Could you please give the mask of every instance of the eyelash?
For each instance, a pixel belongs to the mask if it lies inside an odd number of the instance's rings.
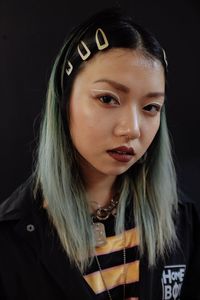
[[[148,110],[147,111],[154,114],[161,111],[161,106],[156,104],[150,104],[144,107],[144,109],[145,109],[149,107],[156,109],[152,111]]]
[[[112,104],[115,105],[120,105],[119,101],[113,96],[108,94],[103,94],[105,95],[101,95],[97,97],[100,101],[102,103],[106,105],[112,105],[111,102],[112,100],[116,103]],[[161,106],[157,104],[150,104],[144,107],[144,109],[150,113],[154,114],[161,111]],[[148,108],[150,107],[152,108],[154,109],[156,109],[152,111],[147,109]],[[107,97],[108,102],[105,101],[105,97],[106,99]],[[104,100],[101,99],[103,99],[104,97]]]
[[[120,105],[119,101],[113,96],[109,95],[105,95],[107,94],[96,97],[104,104],[110,105],[112,100],[115,102],[114,105]],[[109,98],[109,102],[106,102],[105,100],[105,102],[101,99],[106,98],[107,98],[107,101]]]

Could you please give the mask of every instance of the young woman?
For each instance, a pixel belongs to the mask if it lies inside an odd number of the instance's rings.
[[[196,230],[199,220],[192,202],[177,190],[176,177],[172,157],[165,116],[165,88],[167,76],[167,60],[164,50],[152,35],[117,10],[106,10],[95,15],[73,30],[56,58],[49,81],[46,106],[42,123],[35,171],[31,177],[0,206],[0,299],[71,299],[110,299],[131,300],[200,299],[197,283],[199,271],[199,238]]]

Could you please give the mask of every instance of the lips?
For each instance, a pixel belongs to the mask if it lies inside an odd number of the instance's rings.
[[[135,154],[135,152],[133,148],[132,147],[120,146],[122,147],[115,148],[107,151],[108,154],[114,159],[121,162],[128,162],[132,159]]]

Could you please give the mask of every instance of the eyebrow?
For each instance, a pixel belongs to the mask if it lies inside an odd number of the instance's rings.
[[[105,82],[108,83],[117,89],[122,91],[126,93],[128,93],[130,91],[129,88],[124,85],[122,85],[122,84],[112,80],[103,78],[104,79],[100,79],[93,82],[96,83],[101,82]]]
[[[152,92],[148,93],[146,96],[145,94],[145,98],[159,98],[164,97],[165,99],[165,93],[161,92]]]
[[[122,84],[112,80],[104,78],[97,80],[92,83],[95,83],[104,82],[108,83],[114,87],[115,88],[123,92],[127,93],[131,90],[128,87]],[[151,92],[146,95],[145,94],[145,98],[154,98],[165,97],[165,93],[163,92]]]

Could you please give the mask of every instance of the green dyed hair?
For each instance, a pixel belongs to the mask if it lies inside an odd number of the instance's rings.
[[[98,51],[94,37],[98,27],[103,29],[109,41],[109,47],[102,51],[108,51],[113,48],[120,48],[135,49],[149,59],[160,61],[167,76],[166,58],[160,45],[154,36],[134,22],[131,18],[124,15],[120,11],[111,9],[97,14],[73,29],[58,55],[53,66],[48,85],[46,106],[41,127],[35,170],[36,185],[35,186],[35,193],[41,188],[44,199],[48,200],[47,210],[49,217],[57,232],[62,245],[70,260],[74,264],[83,272],[86,267],[91,260],[94,252],[94,243],[89,209],[85,194],[85,189],[78,162],[76,150],[73,145],[69,130],[70,117],[69,112],[69,102],[72,85],[76,76],[81,68],[87,67],[87,62],[82,61],[77,50],[77,46],[82,39],[91,51],[90,60]],[[160,127],[148,151],[146,159],[143,163],[136,163],[125,173],[120,176],[120,198],[116,220],[116,233],[123,232],[125,221],[125,210],[128,198],[132,198],[134,219],[139,231],[140,241],[140,252],[142,256],[146,250],[149,266],[154,266],[158,257],[164,257],[165,253],[171,250],[176,241],[176,235],[174,223],[174,215],[177,210],[177,198],[176,175],[173,163],[169,138],[165,115],[165,108],[163,107],[161,113]],[[73,72],[68,77],[65,71],[68,61],[73,65]]]

